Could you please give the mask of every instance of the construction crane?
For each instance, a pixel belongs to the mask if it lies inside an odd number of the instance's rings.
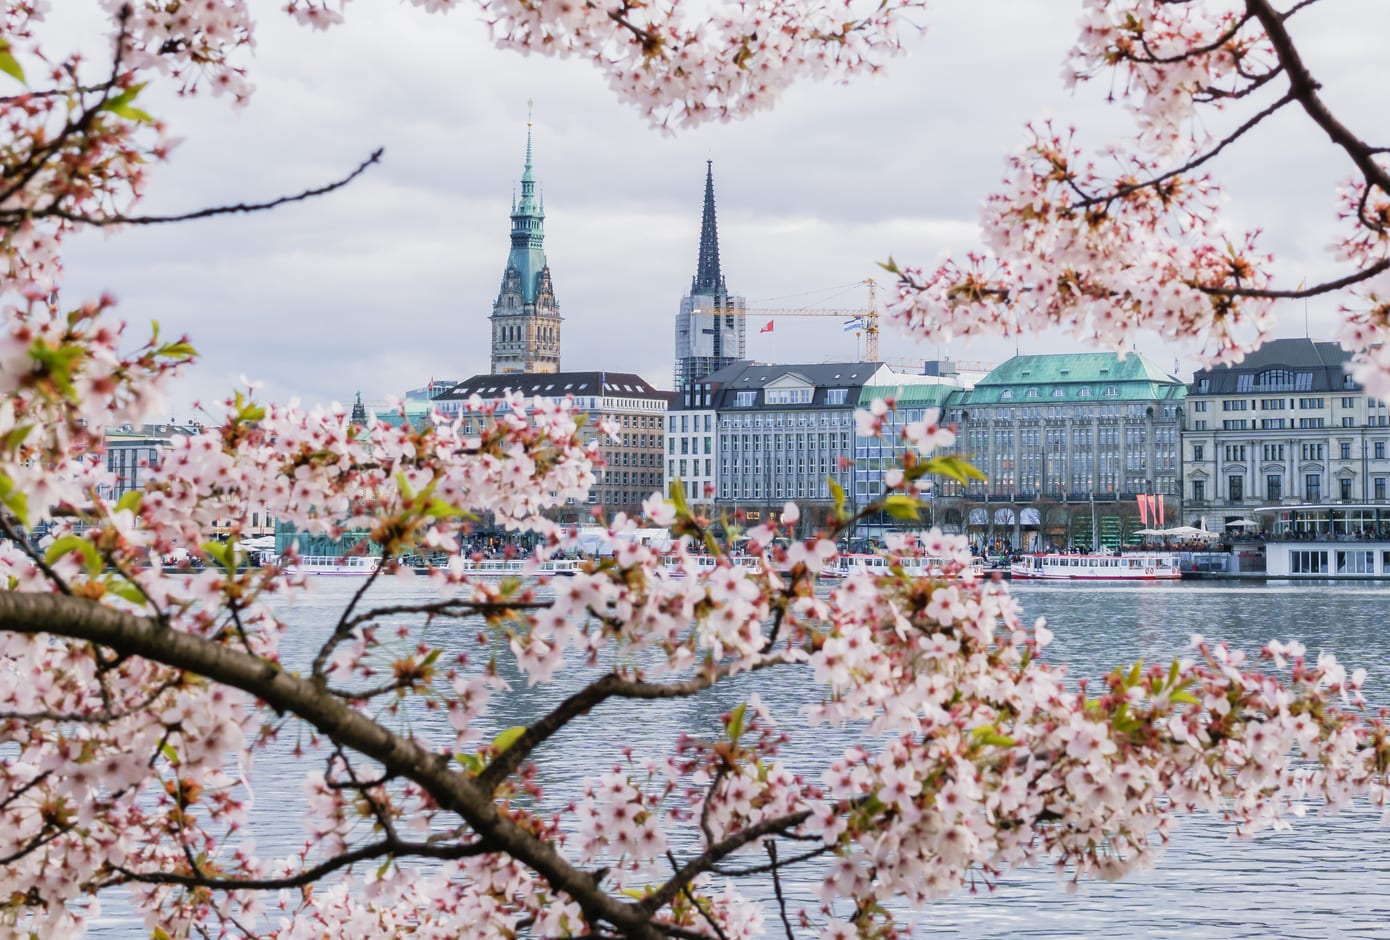
[[[724,309],[698,308],[691,312],[708,316],[769,317],[832,317],[847,318],[847,326],[866,333],[865,349],[867,361],[874,362],[879,361],[879,313],[877,308],[875,290],[876,284],[870,277],[863,282],[868,288],[868,307],[853,309],[808,307],[804,308],[783,308],[753,307]],[[857,321],[858,325],[854,326],[853,321]]]

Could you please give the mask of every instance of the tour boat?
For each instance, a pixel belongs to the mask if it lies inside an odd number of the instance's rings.
[[[380,556],[357,555],[353,556],[331,556],[306,555],[295,558],[282,558],[279,563],[281,568],[287,573],[304,575],[362,577],[369,576],[379,569],[382,561]]]
[[[1027,554],[1012,563],[1009,570],[1011,578],[1018,580],[1114,580],[1137,581],[1176,580],[1181,578],[1178,554],[1169,552],[1138,552],[1119,554],[1071,554],[1043,553]]]
[[[985,567],[982,559],[973,556],[969,565],[958,573],[947,572],[952,560],[946,558],[925,556],[891,556],[872,553],[850,553],[841,555],[820,570],[821,579],[842,579],[858,573],[887,574],[895,567],[901,568],[909,577],[927,577],[942,578],[959,576],[963,574],[978,578],[983,576]]]
[[[512,578],[570,576],[580,570],[581,562],[576,559],[554,559],[537,562],[524,558],[474,559],[465,557],[449,566],[451,571],[477,578]]]
[[[752,555],[733,555],[727,556],[693,555],[689,558],[694,564],[693,572],[683,565],[681,558],[674,554],[662,555],[661,566],[669,578],[682,578],[692,573],[697,574],[708,572],[717,568],[721,558],[727,558],[731,566],[751,573],[755,573],[762,570],[762,560],[760,556]]]

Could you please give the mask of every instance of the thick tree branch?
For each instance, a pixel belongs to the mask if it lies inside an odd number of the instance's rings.
[[[450,759],[392,731],[343,703],[309,680],[288,673],[277,664],[197,636],[161,627],[151,620],[111,609],[84,599],[56,595],[0,592],[0,629],[26,635],[50,634],[102,644],[128,656],[137,656],[198,674],[255,696],[277,711],[295,714],[336,743],[356,751],[420,785],[443,808],[459,815],[496,851],[509,854],[544,877],[554,890],[571,896],[591,922],[608,922],[636,940],[653,940],[661,934],[650,922],[655,908],[619,901],[602,890],[592,875],[574,866],[551,844],[503,815],[475,780],[452,768]]]

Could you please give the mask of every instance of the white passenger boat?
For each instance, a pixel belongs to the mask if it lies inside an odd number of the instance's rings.
[[[693,573],[699,574],[711,571],[717,568],[722,557],[727,559],[731,566],[751,573],[762,570],[762,558],[754,555],[732,555],[728,556],[694,555],[689,557],[693,564]],[[682,578],[692,573],[689,565],[683,565],[680,556],[674,554],[662,555],[661,566],[669,578]]]
[[[926,556],[893,556],[870,553],[847,553],[839,556],[830,564],[822,568],[819,576],[823,579],[842,579],[858,573],[887,574],[895,567],[900,567],[909,577],[924,577],[943,578],[964,575],[978,578],[983,576],[985,569],[983,559],[972,557],[970,564],[959,571],[952,571],[952,559]]]
[[[278,564],[286,573],[321,576],[364,577],[370,575],[379,569],[382,561],[380,556],[357,555],[353,556],[335,556],[306,555],[295,558],[282,557]]]
[[[574,559],[555,559],[538,562],[527,558],[474,559],[466,557],[451,564],[449,570],[477,578],[513,578],[571,576],[580,569],[581,561]]]
[[[1027,554],[1010,564],[1010,577],[1021,580],[1113,580],[1136,581],[1174,580],[1182,578],[1178,555],[1170,552],[1137,552],[1117,555],[1111,554]]]

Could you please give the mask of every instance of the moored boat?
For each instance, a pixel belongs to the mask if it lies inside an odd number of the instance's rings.
[[[1011,578],[1018,580],[1082,580],[1137,581],[1176,580],[1182,578],[1178,555],[1170,552],[1137,552],[1121,554],[1079,554],[1039,553],[1027,554],[1011,563],[1009,570]]]
[[[382,560],[380,556],[357,555],[349,556],[304,555],[292,558],[286,557],[280,558],[279,565],[286,573],[321,576],[363,577],[371,575],[380,568]]]
[[[513,578],[571,576],[580,569],[581,561],[574,559],[553,559],[537,562],[532,559],[520,558],[475,559],[465,557],[450,564],[451,571],[477,578]]]
[[[820,570],[821,579],[842,579],[858,573],[889,574],[895,566],[911,577],[931,577],[936,578],[957,577],[963,574],[977,578],[983,576],[985,567],[982,559],[973,556],[969,565],[952,569],[952,559],[927,556],[894,556],[871,553],[847,553],[839,556]]]

